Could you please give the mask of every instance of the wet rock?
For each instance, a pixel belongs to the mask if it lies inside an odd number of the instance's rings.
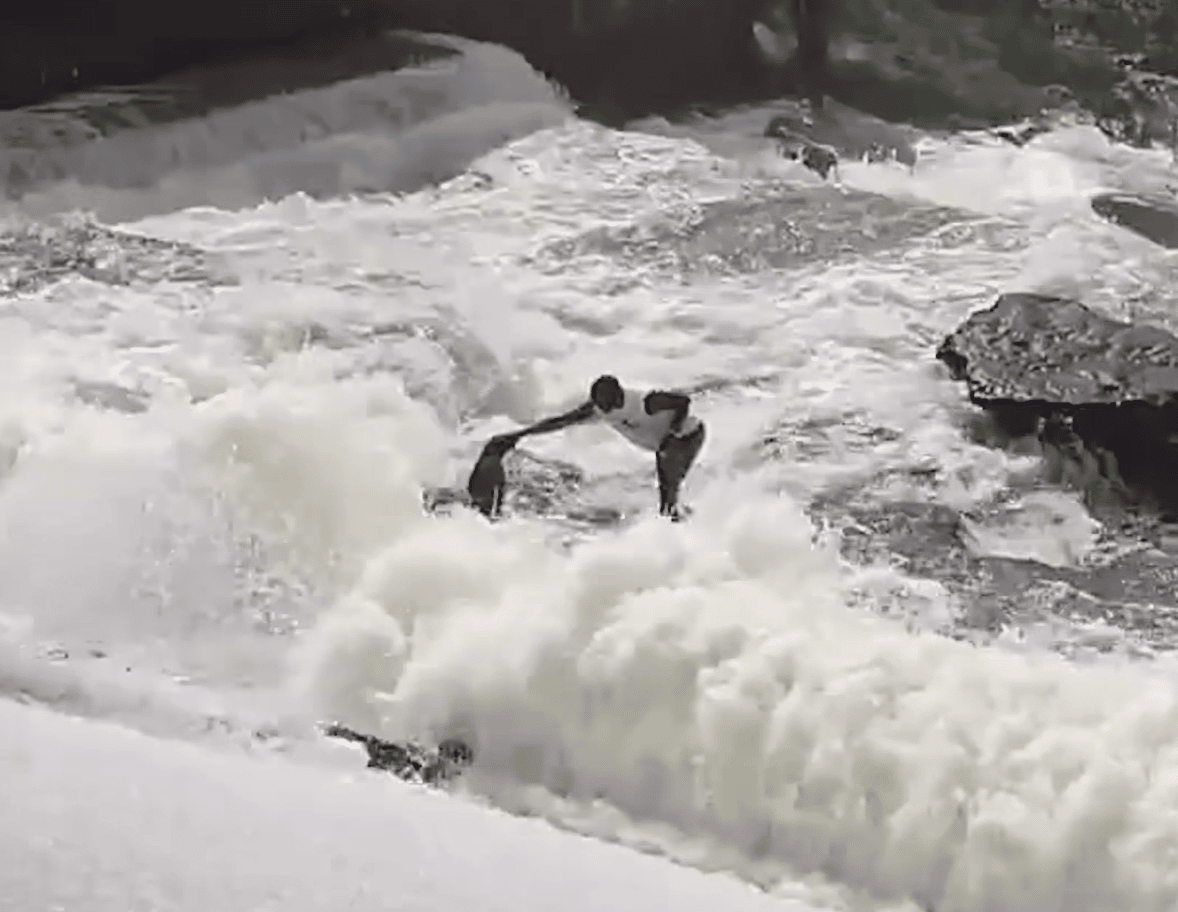
[[[524,449],[516,448],[504,453],[498,453],[493,440],[479,457],[466,490],[450,487],[428,488],[423,493],[423,506],[430,513],[446,513],[455,506],[473,507],[490,516],[498,516],[502,511],[510,515],[573,521],[578,524],[598,526],[617,524],[621,518],[621,511],[586,503],[581,495],[584,475],[579,467],[563,461],[538,457]]]
[[[1174,148],[1178,143],[1178,77],[1150,72],[1130,70],[1100,102],[1096,125],[1112,140],[1142,148],[1149,148],[1156,141]]]
[[[902,433],[896,429],[879,425],[861,412],[847,410],[840,413],[822,416],[810,416],[794,420],[784,420],[764,432],[747,452],[757,465],[767,461],[814,462],[838,460],[846,453],[868,453],[880,446],[903,439]]]
[[[368,768],[386,770],[404,780],[415,783],[436,786],[452,781],[474,762],[474,751],[460,739],[445,739],[434,748],[428,748],[412,742],[402,744],[383,740],[337,724],[324,726],[326,736],[360,743],[369,755]]]
[[[1091,208],[1100,216],[1140,235],[1168,249],[1178,249],[1178,200],[1171,198],[1153,197],[1122,193],[1103,193],[1092,197]]]
[[[543,515],[558,512],[577,491],[583,480],[583,473],[576,465],[562,461],[537,457],[524,450],[516,449],[505,455],[503,462],[507,492],[507,502],[514,512],[530,515]]]
[[[492,459],[487,475],[472,481],[467,490],[451,487],[430,488],[423,491],[423,506],[426,511],[438,515],[447,515],[457,507],[475,508],[487,516],[525,517],[543,521],[553,544],[567,548],[604,529],[616,528],[643,512],[641,506],[635,508],[633,500],[617,490],[616,479],[608,476],[587,483],[581,468],[563,461],[538,457],[523,449],[517,448]],[[653,491],[642,503],[654,507]]]
[[[1178,338],[1161,329],[1114,321],[1074,300],[1040,294],[1016,293],[1002,295],[991,308],[972,314],[940,347],[936,356],[950,366],[955,379],[967,381],[972,400],[980,404],[1031,403],[1070,405],[1120,405],[1137,400],[1160,406],[1170,403],[1178,392]]]
[[[839,517],[837,512],[826,517],[842,528],[840,551],[845,560],[862,565],[891,565],[910,578],[936,580],[958,599],[961,609],[954,633],[964,637],[979,632],[995,635],[1006,626],[1027,620],[1026,606],[1020,601],[1026,587],[1041,579],[1056,579],[1055,569],[1037,562],[977,557],[971,549],[970,535],[961,513],[945,505],[921,502],[893,502],[855,506]]]
[[[999,138],[1015,146],[1022,147],[1036,137],[1050,131],[1053,126],[1044,118],[1037,118],[997,128],[993,132]]]
[[[850,521],[844,526],[841,547],[842,556],[861,564],[898,558],[908,572],[915,576],[943,578],[970,568],[972,560],[966,545],[967,533],[960,514],[952,508],[934,503],[912,502],[897,502],[879,506],[852,508],[847,515]]]
[[[991,308],[974,314],[942,343],[936,356],[950,367],[954,379],[967,383],[971,401],[985,408],[1012,438],[1036,433],[1047,457],[1065,474],[1067,466],[1078,467],[1084,480],[1098,475],[1111,485],[1100,491],[1170,512],[1178,510],[1178,338],[1159,328],[1122,323],[1103,316],[1075,301],[1041,294],[1003,294]]]
[[[1034,560],[980,554],[968,521],[987,527],[998,513],[1008,511],[1010,504],[993,503],[963,514],[945,505],[925,502],[845,503],[829,501],[815,503],[811,510],[826,523],[841,529],[840,552],[852,564],[894,565],[908,577],[936,580],[955,596],[962,609],[953,635],[968,637],[980,632],[993,635],[1010,626],[1022,627],[1047,621],[1081,625],[1104,622],[1128,633],[1153,649],[1178,649],[1178,555],[1159,550],[1159,529],[1156,522],[1104,528],[1103,546],[1112,556],[1084,561],[1075,566],[1053,566]]]

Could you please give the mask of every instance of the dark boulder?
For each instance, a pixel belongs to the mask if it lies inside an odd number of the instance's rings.
[[[1103,316],[1076,301],[1047,295],[1018,293],[1002,295],[990,309],[975,313],[944,342],[936,355],[953,369],[956,378],[967,381],[972,400],[983,405],[1000,402],[1037,402],[1063,406],[1122,405],[1136,401],[1162,406],[1170,404],[1178,393],[1178,338],[1159,328],[1122,323]]]
[[[1000,428],[1012,437],[1037,434],[1050,465],[1082,465],[1081,477],[1098,475],[1112,485],[1110,489],[1132,501],[1153,505],[1168,513],[1178,510],[1178,338],[1159,328],[1128,324],[1104,317],[1076,301],[1041,294],[1003,294],[991,308],[974,314],[942,343],[936,357],[948,365],[955,379],[966,382],[971,401],[987,410]],[[1060,467],[1058,474],[1076,479],[1076,473]]]
[[[360,743],[369,755],[368,768],[386,770],[407,781],[429,785],[441,785],[455,778],[474,761],[474,753],[466,743],[458,739],[445,739],[432,749],[411,742],[404,744],[386,741],[337,724],[324,726],[324,733],[329,737]]]
[[[1130,69],[1108,93],[1096,99],[1097,126],[1110,140],[1148,149],[1157,141],[1173,147],[1178,139],[1178,77],[1146,71]]]
[[[1103,193],[1093,197],[1091,204],[1094,211],[1103,218],[1128,229],[1168,249],[1178,249],[1178,200],[1119,193]]]
[[[1052,124],[1048,118],[1043,117],[1026,120],[1017,124],[1007,125],[997,128],[993,131],[995,136],[1013,145],[1020,147],[1024,146],[1037,136],[1050,132]]]

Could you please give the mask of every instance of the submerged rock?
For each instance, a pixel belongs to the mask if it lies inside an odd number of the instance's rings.
[[[75,394],[80,401],[101,409],[107,409],[128,414],[138,414],[148,410],[151,396],[140,391],[126,388],[113,383],[80,381],[74,380]]]
[[[948,365],[955,380],[966,382],[971,400],[991,413],[999,427],[1012,438],[1036,434],[1059,475],[1068,476],[1079,465],[1081,482],[1097,475],[1109,482],[1115,495],[1162,508],[1166,512],[1178,511],[1178,338],[1159,328],[1125,323],[1106,318],[1074,300],[1035,294],[1003,294],[991,308],[974,314],[942,343],[936,357]]]
[[[427,748],[411,742],[404,744],[386,741],[337,724],[332,724],[324,727],[324,733],[329,737],[352,741],[363,745],[369,756],[368,768],[386,770],[407,781],[429,785],[439,785],[452,780],[473,762],[474,754],[470,747],[459,739],[445,739],[434,748]]]
[[[973,531],[991,526],[997,515],[1027,506],[1028,497],[1016,495],[1013,503],[982,504],[965,514],[938,503],[894,502],[852,504],[816,503],[813,514],[841,529],[840,552],[847,561],[860,566],[894,566],[908,578],[936,580],[952,595],[959,608],[949,635],[971,639],[978,633],[996,635],[1009,626],[1025,628],[1035,625],[1064,628],[1055,648],[1067,653],[1072,646],[1086,645],[1065,631],[1072,624],[1079,635],[1089,624],[1105,624],[1125,633],[1141,647],[1168,651],[1178,647],[1178,556],[1158,549],[1161,527],[1142,523],[1122,528],[1105,527],[1101,558],[1056,566],[1032,558],[985,554]],[[889,604],[877,594],[866,602],[890,615]]]
[[[1121,193],[1103,193],[1092,197],[1091,208],[1100,216],[1169,249],[1178,249],[1178,200]]]
[[[977,217],[963,211],[899,200],[877,194],[831,186],[806,187],[781,181],[752,184],[741,198],[704,203],[690,220],[673,222],[664,217],[635,224],[598,228],[544,245],[535,257],[538,267],[553,274],[579,256],[606,256],[618,260],[632,275],[647,266],[665,275],[729,275],[795,267],[802,264],[863,256],[899,246],[951,224],[968,224]]]
[[[516,515],[543,516],[563,513],[574,499],[583,479],[583,474],[577,466],[558,460],[541,458],[521,449],[508,449],[498,444],[505,434],[488,442],[476,463],[466,490],[447,487],[429,488],[423,492],[423,504],[428,512],[440,512],[453,505],[474,506],[487,516],[499,516],[501,506]]]
[[[605,528],[617,527],[627,519],[627,511],[618,505],[597,502],[603,492],[586,491],[584,472],[576,466],[559,460],[542,458],[518,448],[500,454],[492,441],[476,463],[466,490],[453,487],[426,488],[422,494],[423,508],[432,515],[452,514],[454,507],[474,507],[493,520],[500,516],[542,519],[567,532],[588,533]]]
[[[31,224],[0,232],[0,296],[31,292],[71,275],[81,275],[94,281],[112,285],[174,281],[225,282],[224,277],[218,275],[206,252],[187,244],[131,234],[86,221],[74,224],[49,225]]]

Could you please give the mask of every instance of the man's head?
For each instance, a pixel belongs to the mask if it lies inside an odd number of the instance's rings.
[[[593,382],[590,392],[590,398],[594,405],[602,411],[607,412],[622,406],[624,401],[624,395],[619,381],[611,375],[602,375]]]

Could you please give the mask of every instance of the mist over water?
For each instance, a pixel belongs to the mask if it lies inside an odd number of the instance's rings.
[[[1038,456],[973,442],[968,401],[931,357],[943,334],[1003,290],[1067,292],[1111,313],[1174,328],[1174,258],[1091,214],[1092,191],[1164,187],[1169,156],[1110,147],[1094,128],[1063,128],[1019,149],[983,138],[928,139],[916,167],[846,162],[831,213],[848,224],[847,254],[769,270],[708,266],[728,242],[718,229],[694,259],[668,255],[718,201],[771,205],[786,183],[826,201],[820,182],[759,135],[771,107],[704,123],[613,131],[575,119],[551,88],[507,51],[466,44],[464,56],[447,67],[382,76],[45,153],[67,173],[9,204],[19,221],[86,208],[131,234],[195,245],[209,264],[203,278],[114,284],[76,274],[0,301],[0,692],[189,737],[242,737],[263,725],[297,739],[315,719],[334,719],[392,738],[466,737],[478,754],[464,788],[503,807],[740,875],[824,907],[959,910],[1165,910],[1178,902],[1172,859],[1177,842],[1178,702],[1166,653],[1141,660],[1133,630],[1113,635],[1083,621],[968,635],[957,595],[895,562],[852,567],[809,504],[850,491],[863,503],[924,502],[965,510],[1009,498],[1002,521],[970,520],[973,549],[1074,567],[1097,550],[1096,532],[1075,491],[1034,481]],[[656,518],[650,459],[600,427],[529,440],[529,455],[578,465],[583,503],[628,513],[624,527],[587,534],[549,518],[517,515],[493,526],[469,511],[423,514],[424,486],[459,484],[488,435],[577,403],[603,371],[635,384],[703,388],[692,406],[709,427],[708,442],[685,487],[692,521],[672,526]],[[858,190],[881,194],[903,207],[951,207],[935,226],[866,255]],[[420,97],[436,99],[397,123],[363,114],[359,99]],[[321,137],[297,132],[307,110],[329,124]],[[336,177],[319,184],[298,168],[319,162]]]

